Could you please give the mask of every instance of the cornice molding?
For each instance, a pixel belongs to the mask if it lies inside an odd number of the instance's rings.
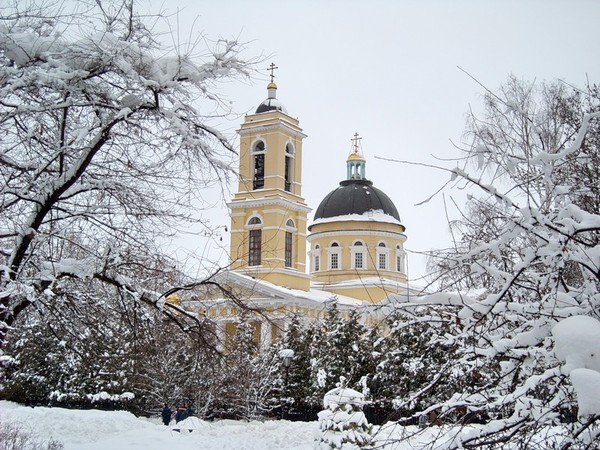
[[[244,274],[248,276],[256,276],[260,274],[269,274],[276,273],[284,275],[292,276],[305,279],[311,279],[311,275],[304,272],[302,272],[292,269],[270,268],[262,268],[255,266],[252,268],[249,267],[236,269],[234,270],[238,272]]]
[[[308,214],[312,209],[307,206],[299,204],[289,200],[281,198],[262,198],[260,199],[234,200],[226,204],[231,209],[248,208],[256,208],[273,205],[280,206],[289,210],[302,212]]]
[[[309,242],[318,238],[324,238],[342,236],[363,236],[367,233],[370,235],[400,239],[404,243],[407,238],[404,233],[378,230],[370,229],[358,229],[354,230],[348,230],[330,231],[316,232],[311,233],[306,237]]]
[[[280,128],[283,128],[291,134],[297,137],[306,138],[307,136],[306,134],[287,123],[282,121],[274,124],[265,124],[263,125],[259,124],[245,123],[243,127],[237,130],[237,133],[241,136],[251,134],[255,134],[258,132],[267,132],[271,130],[276,130]]]

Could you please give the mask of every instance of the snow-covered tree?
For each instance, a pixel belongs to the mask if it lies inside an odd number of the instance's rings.
[[[131,405],[147,414],[155,414],[165,403],[176,407],[184,403],[192,405],[198,416],[202,417],[208,404],[213,400],[212,392],[217,388],[214,374],[218,365],[219,354],[210,346],[205,345],[201,336],[194,332],[188,333],[184,332],[171,321],[166,320],[160,315],[148,312],[149,320],[135,336],[131,336],[134,346],[129,353],[131,369],[129,375],[129,388],[136,396]]]
[[[372,386],[373,400],[382,406],[395,417],[404,417],[416,421],[416,417],[430,406],[439,403],[448,393],[452,394],[464,384],[476,384],[471,373],[459,373],[450,370],[449,362],[454,358],[459,343],[451,337],[452,324],[448,319],[452,316],[451,311],[444,312],[439,306],[434,310],[421,306],[405,304],[399,306],[388,318],[391,330],[378,340],[375,349],[379,355],[377,359],[378,363]]]
[[[286,331],[281,348],[293,350],[294,354],[289,366],[283,373],[280,373],[280,384],[284,387],[287,397],[293,401],[290,407],[290,411],[304,411],[316,406],[310,403],[311,393],[311,348],[316,324],[303,324],[298,316],[294,316],[291,321]]]
[[[240,58],[238,42],[218,40],[211,49],[200,48],[199,41],[182,44],[180,48],[165,48],[148,25],[165,19],[137,13],[133,0],[84,2],[18,2],[18,7],[1,6],[0,17],[0,179],[0,349],[4,345],[7,332],[19,326],[18,317],[32,305],[42,302],[50,306],[58,296],[69,296],[74,302],[87,283],[93,282],[117,287],[124,299],[161,307],[160,295],[179,281],[163,274],[174,269],[162,259],[158,241],[189,222],[206,226],[197,215],[204,187],[227,176],[234,150],[225,137],[210,125],[208,114],[224,114],[216,86],[219,82],[247,76],[250,65]],[[143,280],[133,274],[141,268],[154,275]],[[179,310],[172,318],[185,318],[185,311]]]
[[[323,402],[324,409],[318,414],[320,430],[318,449],[334,449],[357,450],[361,448],[371,448],[372,436],[372,428],[362,411],[364,400],[364,394],[347,387],[345,377],[341,376],[337,387],[327,392],[324,397]]]
[[[102,290],[103,285],[93,285],[97,290],[67,300],[66,296],[58,296],[49,308],[41,302],[21,314],[19,333],[10,333],[5,350],[13,357],[4,369],[2,397],[27,403],[64,405],[72,407],[90,405],[102,392],[114,399],[129,392],[134,394],[134,398],[127,398],[126,404],[112,401],[106,406],[121,407],[144,413],[155,413],[166,402],[173,404],[184,401],[199,404],[206,389],[204,382],[212,379],[208,374],[217,357],[209,346],[205,345],[205,332],[184,332],[173,322],[165,319],[161,313],[148,306],[125,301],[119,297],[117,289]]]
[[[345,376],[349,385],[358,389],[362,389],[361,380],[374,374],[376,364],[373,359],[373,335],[369,330],[360,320],[360,311],[352,310],[346,313],[341,313],[335,301],[327,305],[327,312],[320,324],[320,328],[311,333],[309,337],[311,341],[311,403],[316,405],[318,400],[328,391],[334,387],[341,376]]]
[[[562,320],[552,328],[552,332],[555,342],[555,354],[564,364],[562,368],[564,373],[568,375],[576,393],[578,416],[590,423],[600,415],[600,393],[597,387],[600,380],[600,322],[597,318],[588,316],[571,316]]]
[[[569,448],[577,442],[587,448],[598,440],[597,414],[577,417],[572,386],[555,351],[551,331],[558,322],[575,315],[598,316],[600,301],[600,214],[598,207],[600,184],[598,165],[600,150],[600,94],[595,86],[582,93],[561,83],[527,83],[512,78],[499,92],[488,92],[485,98],[485,111],[481,116],[470,116],[467,135],[469,144],[465,149],[465,165],[452,170],[452,178],[463,189],[467,184],[475,188],[462,219],[454,224],[458,238],[455,248],[437,255],[443,288],[462,292],[453,298],[459,307],[456,319],[463,340],[471,344],[462,346],[455,363],[465,371],[497,365],[498,369],[483,385],[467,386],[439,405],[442,420],[460,409],[489,418],[484,426],[467,432],[457,431],[449,447],[528,448],[533,436],[542,436],[556,448]],[[442,297],[439,293],[428,300],[434,302]]]
[[[257,323],[244,315],[237,322],[236,333],[228,343],[224,356],[218,362],[217,368],[211,382],[215,386],[213,402],[210,408],[215,416],[238,419],[254,419],[267,415],[279,405],[280,381],[279,375],[281,371],[277,346],[261,351],[258,346]]]

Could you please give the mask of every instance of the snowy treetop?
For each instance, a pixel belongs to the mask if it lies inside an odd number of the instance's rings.
[[[351,405],[362,405],[364,402],[364,394],[352,389],[345,387],[340,386],[333,389],[327,392],[324,397],[323,402],[325,408],[334,409],[338,406],[346,404]]]
[[[125,40],[110,32],[97,32],[73,42],[67,40],[60,36],[45,36],[19,29],[18,25],[11,29],[0,23],[0,51],[19,68],[35,63],[41,63],[47,66],[48,72],[56,82],[66,81],[75,76],[84,77],[90,72],[109,62],[131,77],[131,79],[141,81],[147,86],[166,86],[175,81],[186,81],[203,84],[206,80],[229,76],[232,67],[228,64],[223,64],[223,60],[236,44],[234,42],[220,41],[221,48],[214,53],[215,59],[208,64],[198,64],[186,55],[166,55],[156,56],[149,49],[137,42]]]

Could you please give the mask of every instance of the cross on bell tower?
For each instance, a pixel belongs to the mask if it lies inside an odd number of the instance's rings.
[[[254,114],[246,115],[243,123],[238,131],[240,138],[238,190],[228,205],[231,211],[231,234],[230,247],[231,269],[282,286],[306,291],[310,289],[310,278],[306,271],[306,229],[307,215],[310,210],[301,194],[302,180],[302,144],[305,137],[297,119],[288,115],[284,105],[276,96],[275,72],[278,68],[274,62],[266,69],[271,81],[267,84],[268,96],[257,108]]]
[[[270,75],[271,79],[271,83],[274,83],[274,79],[275,77],[274,72],[277,68],[278,69],[280,68],[273,63],[271,63],[271,64],[267,70],[268,70],[271,72]]]

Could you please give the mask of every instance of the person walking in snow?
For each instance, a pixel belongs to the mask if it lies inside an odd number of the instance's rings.
[[[168,406],[166,403],[163,408],[161,414],[163,423],[167,426],[168,426],[171,420],[172,412],[172,411]]]
[[[186,419],[187,417],[187,407],[185,404],[181,404],[183,405],[180,405],[176,412],[175,417],[176,423]]]

